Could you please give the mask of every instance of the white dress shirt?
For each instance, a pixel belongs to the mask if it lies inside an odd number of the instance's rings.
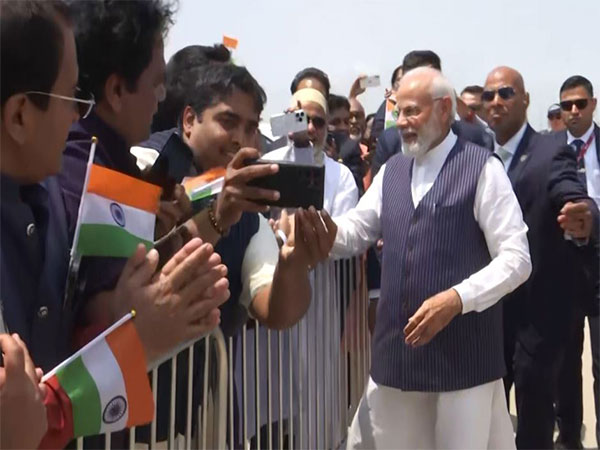
[[[327,211],[332,217],[340,216],[356,206],[358,199],[358,189],[351,171],[344,165],[323,154],[325,166],[325,175],[324,198],[323,209]],[[296,150],[302,151],[306,149],[295,149],[293,145],[274,150],[264,155],[262,159],[277,161],[296,161]],[[310,161],[300,161],[305,163]]]
[[[460,296],[463,304],[463,314],[472,311],[482,311],[494,304],[501,298],[515,289],[527,279],[532,271],[527,238],[527,227],[523,220],[521,209],[505,171],[500,162],[495,158],[489,158],[485,164],[478,181],[473,210],[474,217],[484,234],[492,260],[489,264],[454,287]],[[337,256],[346,256],[363,252],[374,242],[381,237],[382,188],[386,165],[384,165],[374,179],[372,184],[354,209],[336,220],[338,231],[332,252]],[[451,131],[443,141],[420,158],[414,161],[411,189],[413,201],[415,208],[432,186],[457,139],[455,134]]]
[[[526,120],[517,133],[510,138],[503,146],[499,145],[497,141],[494,141],[494,152],[499,154],[499,149],[500,147],[510,154],[511,156],[506,159],[501,156],[504,163],[505,170],[508,171],[508,167],[509,168],[515,153],[525,133],[527,126],[528,122]]]
[[[587,189],[589,197],[593,199],[600,209],[600,166],[598,162],[597,151],[597,147],[599,144],[594,137],[584,156],[584,163],[586,174]],[[594,125],[593,121],[591,127],[579,138],[574,137],[567,129],[567,144],[571,145],[574,140],[581,139],[585,144],[594,132]]]

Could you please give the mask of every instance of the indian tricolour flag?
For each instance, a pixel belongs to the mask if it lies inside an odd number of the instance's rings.
[[[153,398],[147,374],[146,362],[142,345],[132,320],[132,314],[128,314],[103,333],[42,378],[62,401],[65,414],[65,424],[73,437],[88,436],[122,429],[151,422],[154,414]]]
[[[91,157],[86,176],[85,190],[81,202],[77,229],[75,233],[73,251],[79,256],[95,256],[128,257],[134,253],[138,244],[142,242],[148,249],[153,248],[155,223],[162,188],[138,179],[92,163],[94,157]]]
[[[396,126],[397,118],[397,114],[395,111],[395,102],[389,99],[386,99],[385,122],[384,128],[386,129],[391,128]]]

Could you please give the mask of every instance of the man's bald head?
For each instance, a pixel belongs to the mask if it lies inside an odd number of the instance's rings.
[[[511,137],[515,135],[526,121],[526,114],[529,103],[529,96],[525,89],[523,78],[517,70],[504,66],[493,69],[487,76],[483,95],[482,93],[483,106],[486,113],[488,124],[496,134],[497,141],[500,145],[504,145]]]
[[[420,67],[406,73],[401,80],[396,95],[398,115],[397,125],[401,133],[404,152],[418,157],[437,145],[445,138],[456,113],[456,100],[453,87],[443,75],[438,70],[425,67]]]
[[[521,74],[516,69],[506,66],[499,66],[491,71],[486,80],[486,85],[488,84],[488,80],[491,81],[500,79],[501,80],[508,80],[514,88],[519,90],[523,93],[525,93],[525,87],[523,78]]]

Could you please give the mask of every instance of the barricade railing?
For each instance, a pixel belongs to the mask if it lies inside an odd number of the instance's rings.
[[[342,446],[367,382],[370,364],[370,337],[368,327],[368,294],[364,258],[356,258],[326,262],[318,265],[311,273],[312,297],[308,311],[298,324],[284,331],[269,330],[254,320],[248,322],[237,336],[225,338],[219,328],[205,337],[178,349],[166,358],[160,370],[157,363],[150,373],[154,399],[156,406],[154,420],[143,432],[134,428],[123,432],[104,435],[104,448],[115,448],[224,449],[228,448],[303,449],[336,449]],[[77,449],[83,448],[84,440],[78,438]]]

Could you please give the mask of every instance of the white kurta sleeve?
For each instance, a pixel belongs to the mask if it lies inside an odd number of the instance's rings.
[[[335,257],[348,257],[355,254],[359,254],[367,250],[377,239],[381,237],[381,224],[380,220],[381,214],[383,177],[385,170],[385,164],[374,179],[372,184],[360,200],[355,208],[350,210],[343,215],[334,219],[338,227],[338,230],[332,252]]]
[[[358,189],[354,178],[350,170],[345,165],[338,163],[340,166],[340,174],[338,184],[333,201],[333,207],[330,213],[331,217],[341,216],[356,206],[358,201]]]
[[[248,308],[258,291],[263,288],[272,283],[275,270],[279,256],[279,250],[275,236],[267,221],[263,216],[259,214],[259,226],[258,230],[251,239],[245,252],[243,260],[241,277],[242,277],[243,288],[240,298],[240,303]]]
[[[483,169],[478,182],[474,206],[474,216],[484,234],[492,261],[485,267],[454,287],[461,298],[463,306],[463,314],[473,311],[481,312],[495,303],[527,280],[531,272],[531,263],[527,235],[527,226],[523,220],[521,209],[509,179],[500,160],[490,157]]]

